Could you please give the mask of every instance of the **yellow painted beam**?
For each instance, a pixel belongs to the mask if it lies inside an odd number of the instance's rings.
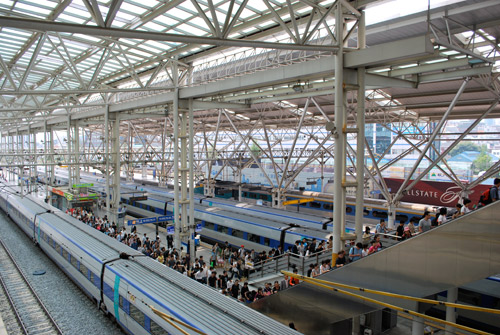
[[[289,205],[299,204],[304,203],[311,202],[315,200],[314,198],[305,198],[303,199],[298,199],[285,201],[282,203],[284,206]]]

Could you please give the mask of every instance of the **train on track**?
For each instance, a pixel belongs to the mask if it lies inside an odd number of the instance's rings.
[[[261,314],[205,285],[199,283],[127,246],[55,208],[29,195],[21,196],[19,187],[2,184],[3,192],[0,193],[0,208],[77,284],[108,316],[113,318],[128,334],[177,334],[195,331],[208,334],[298,334],[286,326]],[[173,318],[174,321],[166,321],[153,311],[151,307]]]

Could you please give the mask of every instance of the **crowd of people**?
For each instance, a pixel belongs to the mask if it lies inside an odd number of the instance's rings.
[[[332,238],[326,241],[308,240],[304,239],[296,241],[294,245],[285,251],[280,247],[267,251],[257,252],[253,250],[246,250],[243,244],[238,250],[234,250],[227,241],[224,245],[215,244],[212,248],[210,258],[207,265],[202,256],[192,260],[182,247],[180,251],[173,247],[173,241],[171,236],[167,235],[167,247],[161,245],[161,240],[158,235],[152,240],[145,234],[140,237],[134,226],[129,234],[124,226],[119,230],[115,223],[110,221],[106,215],[102,218],[94,214],[93,210],[86,208],[67,209],[66,213],[93,227],[105,234],[119,241],[169,267],[199,282],[218,290],[224,294],[244,302],[252,302],[285,289],[299,283],[298,279],[285,276],[281,281],[269,282],[255,290],[249,287],[247,279],[251,270],[256,266],[285,253],[289,253],[293,257],[306,257],[332,249]],[[338,254],[335,264],[331,265],[331,260],[326,260],[319,264],[311,264],[307,272],[307,277],[316,277],[335,268],[341,267],[347,264],[358,260],[382,249],[381,236],[395,233],[395,238],[402,241],[410,238],[416,234],[428,231],[434,227],[444,224],[450,219],[456,218],[469,212],[473,209],[472,202],[468,199],[464,199],[462,204],[456,204],[456,212],[449,216],[446,208],[441,208],[434,219],[429,211],[425,211],[423,217],[419,220],[412,217],[407,225],[401,221],[394,232],[389,231],[383,218],[375,227],[375,234],[371,234],[371,228],[366,225],[363,237],[363,243],[352,241],[342,250]],[[500,184],[500,179],[496,178],[494,186],[490,189],[492,202],[499,198],[498,191]],[[478,206],[486,205],[488,201],[483,200]],[[299,272],[294,267],[293,272]]]
[[[102,218],[96,215],[92,209],[86,208],[75,208],[66,210],[67,214],[72,216],[86,224],[119,241],[169,267],[199,282],[218,290],[223,294],[244,302],[252,302],[299,283],[297,279],[285,277],[282,281],[271,283],[265,283],[265,286],[250,290],[247,279],[248,273],[256,263],[263,262],[271,258],[281,255],[283,251],[281,247],[265,252],[258,253],[253,250],[246,250],[243,245],[237,250],[233,250],[227,241],[225,245],[220,246],[216,243],[212,248],[211,257],[207,264],[202,255],[192,260],[182,246],[180,251],[173,247],[171,236],[167,236],[167,247],[163,246],[158,235],[151,241],[145,232],[141,237],[134,226],[129,234],[124,226],[119,230],[115,223],[110,221],[106,215]]]

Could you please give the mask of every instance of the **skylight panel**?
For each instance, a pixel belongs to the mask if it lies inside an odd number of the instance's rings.
[[[162,43],[158,41],[148,40],[142,45],[148,45],[148,46],[156,48],[160,50],[170,49],[170,46],[165,43]]]
[[[246,8],[242,10],[240,17],[242,19],[247,19],[257,15],[257,13],[249,9]]]
[[[192,14],[189,13],[179,8],[176,7],[171,9],[166,12],[173,17],[180,18],[178,19],[185,18],[186,18]]]
[[[121,11],[118,11],[116,15],[116,18],[118,18],[124,20],[128,22],[130,22],[137,18],[137,17]],[[116,21],[116,19],[114,20]]]
[[[207,34],[207,32],[187,24],[182,24],[178,26],[177,29],[184,31],[186,34],[198,36],[203,36]]]
[[[142,48],[148,51],[150,51],[155,54],[161,53],[162,51],[162,49],[158,49],[147,45],[148,44],[142,44],[141,47]]]
[[[15,6],[15,9],[20,10],[18,9],[23,9],[30,12],[36,13],[40,15],[46,15],[50,14],[51,11],[48,9],[43,8],[39,6],[35,6],[31,5],[25,3],[17,2]]]
[[[159,2],[156,0],[142,0],[138,1],[130,1],[132,4],[140,6],[143,6],[151,9],[152,8],[159,5]]]
[[[120,12],[125,11],[136,14],[138,16],[139,16],[145,13],[148,10],[141,7],[125,2],[124,1],[120,7]]]
[[[11,7],[14,3],[14,1],[10,0],[0,0],[0,5],[5,5],[9,7]]]
[[[82,18],[90,18],[90,14],[88,12],[72,6],[68,6],[65,10],[64,12],[66,13],[70,13]]]
[[[164,26],[153,22],[149,22],[145,24],[142,27],[146,28],[152,31],[159,32],[161,32],[165,30],[167,28]]]
[[[62,22],[73,23],[82,24],[86,23],[87,20],[82,19],[62,13],[62,14],[59,15],[57,19],[58,22]],[[93,22],[92,22],[88,24],[93,24]]]
[[[74,36],[84,40],[88,40],[94,42],[101,42],[102,40],[100,39],[89,35],[75,34]]]
[[[197,14],[198,12],[196,8],[191,2],[185,1],[184,3],[183,1],[181,8],[185,9],[187,12],[191,13],[195,13]],[[207,8],[207,7],[201,4],[200,5],[202,9]]]

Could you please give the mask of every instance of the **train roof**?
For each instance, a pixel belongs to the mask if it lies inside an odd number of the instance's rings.
[[[117,274],[131,285],[137,286],[140,282],[140,290],[157,302],[157,307],[167,307],[167,314],[176,314],[207,333],[218,334],[291,334],[290,328],[230,298],[207,286],[194,281],[172,269],[159,263],[148,257],[140,257],[133,260],[118,260],[108,264],[108,269]],[[50,215],[50,220],[40,215],[40,219],[57,230],[79,249],[100,262],[118,257],[121,251],[133,256],[143,256],[141,253],[109,237],[74,218],[56,210],[55,214]],[[31,197],[17,197],[17,201],[34,214],[45,210],[49,206],[33,200]]]

